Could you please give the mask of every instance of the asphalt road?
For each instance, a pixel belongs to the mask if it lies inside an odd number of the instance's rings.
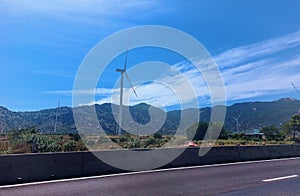
[[[13,196],[22,195],[114,195],[300,195],[300,158],[294,158],[288,159],[228,164],[223,164],[211,166],[204,166],[185,168],[170,169],[147,172],[141,172],[84,178],[34,183],[18,185],[4,186],[0,187],[0,196],[13,195]]]

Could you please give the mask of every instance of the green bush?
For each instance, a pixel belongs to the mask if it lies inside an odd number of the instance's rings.
[[[151,145],[155,145],[157,143],[157,139],[156,141],[155,137],[151,136],[148,138],[147,139],[145,142],[146,147],[147,146]]]
[[[140,148],[141,146],[141,142],[139,140],[135,139],[131,142],[129,142],[128,147],[129,148]]]
[[[76,144],[73,140],[69,140],[71,141],[66,142],[63,147],[64,147],[64,151],[75,151],[76,149]]]

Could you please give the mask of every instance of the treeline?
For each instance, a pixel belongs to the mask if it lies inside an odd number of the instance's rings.
[[[274,126],[274,125],[262,127],[261,132],[265,134],[266,139],[271,140],[285,140],[283,139],[292,140],[298,142],[299,142],[300,126],[300,115],[298,114],[294,114],[288,122],[279,127]]]
[[[249,138],[246,133],[242,132],[238,133],[233,133],[230,131],[226,131],[222,125],[218,123],[214,123],[200,122],[187,130],[187,136],[189,140],[200,141],[206,139],[213,139],[217,138],[220,140],[225,140],[229,139],[238,140],[246,140],[253,139],[257,141],[261,139],[255,138]],[[264,133],[264,140],[273,141],[271,140],[280,141],[287,140],[294,141],[298,143],[300,142],[300,115],[295,113],[288,122],[280,126],[271,125],[260,128],[260,133]],[[196,127],[197,125],[197,129],[195,129]],[[210,129],[207,128],[210,127]]]

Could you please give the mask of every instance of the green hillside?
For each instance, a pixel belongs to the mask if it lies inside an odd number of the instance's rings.
[[[235,104],[227,107],[227,110],[225,122],[225,129],[235,132],[237,131],[237,122],[233,119],[238,117],[239,131],[249,130],[264,127],[262,126],[274,125],[279,126],[289,120],[293,114],[297,113],[300,106],[300,101],[292,98],[286,98],[275,101],[269,102],[248,102]],[[33,126],[45,133],[52,133],[54,129],[56,109],[47,109],[39,111],[29,112],[14,112],[9,110],[4,107],[0,107],[0,131],[5,132]],[[117,125],[112,112],[111,104],[106,103],[106,104],[84,107],[95,107],[100,124],[107,134],[111,135],[116,134]],[[76,132],[76,127],[74,123],[72,108],[68,107],[60,107],[59,112],[57,126],[57,133],[67,133]],[[150,106],[146,104],[137,104],[139,105],[129,107],[130,114],[132,115],[133,120],[140,124],[145,124],[150,121],[149,108]],[[162,134],[173,134],[179,123],[181,112],[177,110],[164,113],[167,117],[160,131]],[[211,108],[202,108],[200,116],[201,121],[208,122],[210,118]],[[154,107],[154,111],[162,114],[164,111]],[[160,119],[156,119],[158,124]],[[83,116],[83,118],[89,118],[88,117]]]

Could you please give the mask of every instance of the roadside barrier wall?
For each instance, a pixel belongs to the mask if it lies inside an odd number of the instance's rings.
[[[119,173],[127,171],[116,168],[98,159],[94,154],[100,157],[103,155],[112,157],[123,164],[132,163],[133,157],[130,157],[127,150],[108,150],[110,151],[87,152],[75,152],[53,153],[29,154],[5,155],[0,155],[0,185],[21,183],[68,178]],[[172,161],[160,168],[180,167],[224,163],[271,159],[293,157],[300,157],[300,145],[268,145],[266,146],[237,146],[215,147],[210,150],[205,156],[199,156],[199,148],[187,148],[182,154]],[[156,160],[173,153],[179,149],[171,148],[166,148],[164,149],[155,149],[159,151],[153,153],[148,149],[138,149],[150,151],[149,155],[145,158],[148,160],[135,160],[138,161],[143,161],[150,167],[155,165]]]

